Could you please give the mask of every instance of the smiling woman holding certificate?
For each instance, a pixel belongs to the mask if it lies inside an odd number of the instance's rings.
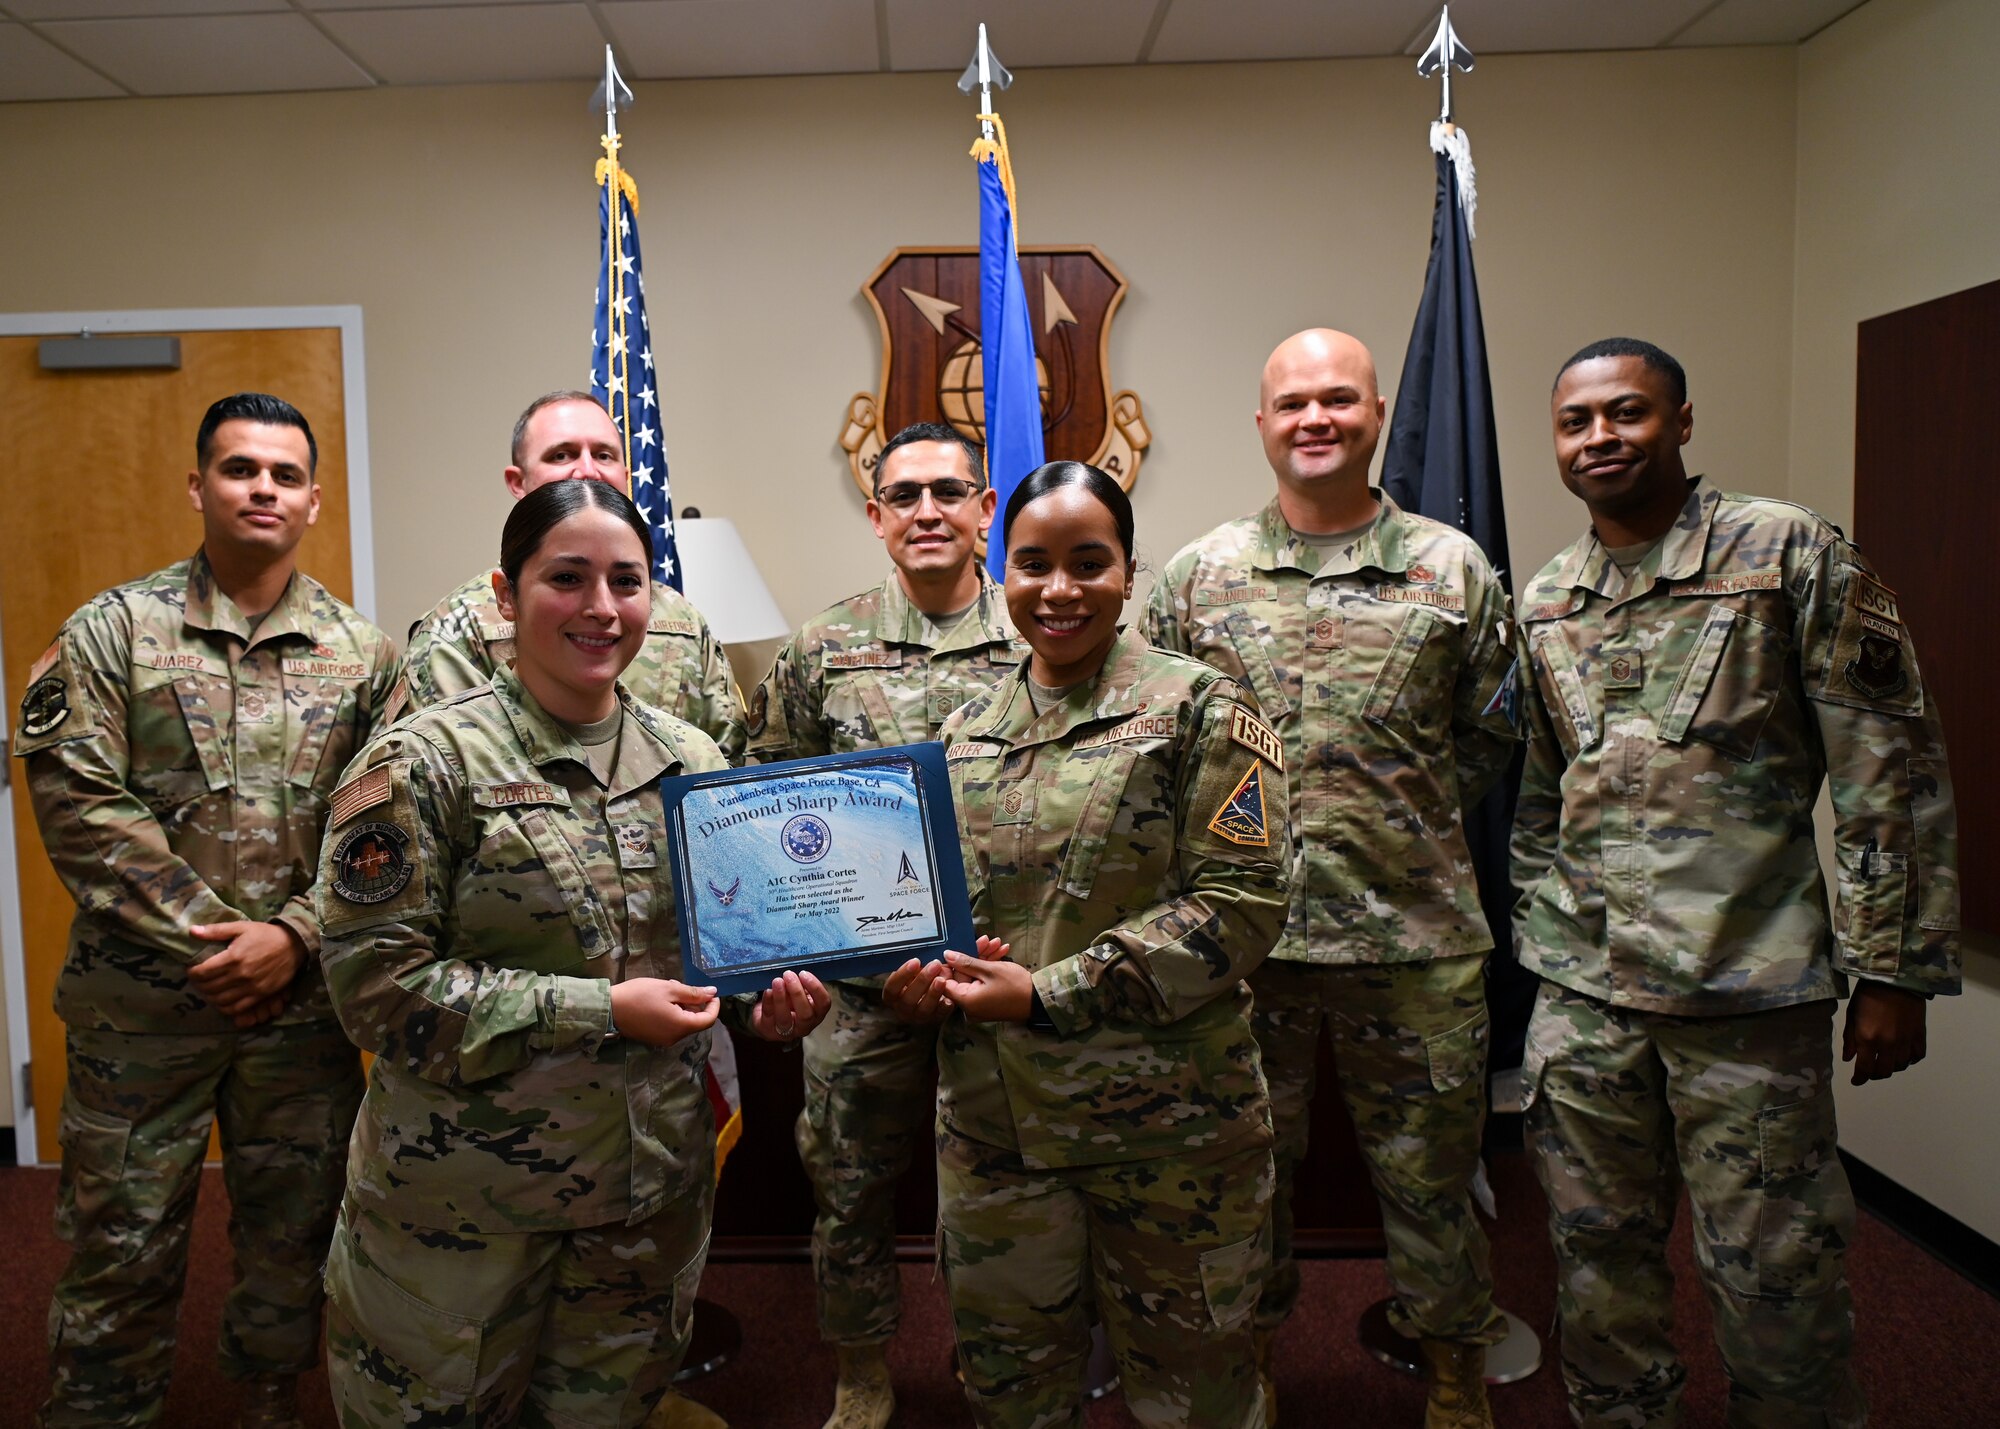
[[[319,888],[326,978],[344,1028],[376,1057],[351,1149],[346,1195],[327,1266],[329,1375],[342,1423],[465,1422],[639,1425],[663,1393],[685,1350],[712,1211],[715,1129],[702,1078],[721,1001],[713,988],[684,984],[658,782],[663,775],[725,767],[717,747],[696,728],[637,703],[617,682],[647,633],[651,539],[625,495],[601,481],[560,481],[532,491],[513,508],[504,531],[497,599],[517,631],[516,663],[479,688],[402,721],[367,745],[334,796]],[[800,1039],[826,1011],[827,994],[813,976],[787,972],[732,1008],[751,1031],[780,1042]]]
[[[1274,943],[1287,912],[1289,852],[1277,745],[1246,691],[1210,668],[1152,648],[1118,623],[1133,582],[1131,505],[1113,480],[1086,464],[1052,462],[1018,486],[1005,510],[1007,608],[1033,653],[1012,678],[955,713],[943,729],[980,955],[897,969],[885,992],[904,1016],[945,1022],[940,1042],[939,1173],[943,1252],[968,1398],[982,1426],[1080,1425],[1092,1304],[1118,1356],[1126,1405],[1143,1425],[1243,1429],[1264,1422],[1250,1323],[1269,1249],[1272,1132],[1243,979]]]

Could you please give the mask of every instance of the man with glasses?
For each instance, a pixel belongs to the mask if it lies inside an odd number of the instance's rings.
[[[764,762],[932,740],[947,716],[967,699],[998,684],[1026,654],[1008,622],[1002,593],[983,571],[978,542],[995,517],[996,495],[984,482],[981,450],[948,424],[919,423],[899,431],[880,452],[868,514],[896,569],[889,579],[814,616],[782,649],[749,702],[748,753]],[[796,1139],[818,1203],[813,1250],[821,1333],[839,1354],[840,1376],[828,1429],[884,1429],[895,1409],[884,1349],[900,1316],[893,1219],[893,1187],[931,1123],[936,1028],[899,1021],[883,1004],[880,978],[835,982],[832,1012],[805,1041],[806,1102]]]

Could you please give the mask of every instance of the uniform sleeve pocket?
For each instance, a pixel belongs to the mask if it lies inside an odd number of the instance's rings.
[[[1849,966],[1893,974],[1899,967],[1909,876],[1907,855],[1873,852],[1838,861],[1839,905],[1835,920]]]
[[[1483,1009],[1459,1026],[1426,1039],[1425,1048],[1431,1081],[1434,1089],[1440,1093],[1453,1091],[1485,1073],[1491,1020]]]
[[[477,1320],[454,1314],[409,1294],[360,1257],[344,1221],[336,1227],[326,1266],[325,1287],[329,1298],[340,1307],[361,1336],[393,1360],[415,1373],[425,1384],[452,1394],[471,1396],[477,1385],[483,1325]]]
[[[1241,1329],[1254,1310],[1261,1291],[1269,1259],[1269,1240],[1267,1230],[1257,1236],[1200,1253],[1199,1264],[1203,1293],[1211,1321],[1218,1330],[1229,1332]]]
[[[1919,894],[1919,925],[1925,929],[1949,931],[1960,928],[1960,911],[1955,808],[1953,789],[1947,765],[1942,760],[1910,759],[1908,766]]]

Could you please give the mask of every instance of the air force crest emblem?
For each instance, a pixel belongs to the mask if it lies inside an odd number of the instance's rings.
[[[840,441],[859,489],[872,495],[876,462],[884,443],[904,426],[921,421],[946,422],[973,442],[985,443],[980,313],[979,249],[974,247],[897,248],[861,288],[877,318],[883,340],[880,390],[852,397]],[[1047,458],[1085,461],[1106,471],[1129,490],[1151,439],[1136,392],[1114,391],[1108,364],[1110,323],[1129,286],[1118,271],[1094,246],[1022,246],[1018,254],[1033,324]]]

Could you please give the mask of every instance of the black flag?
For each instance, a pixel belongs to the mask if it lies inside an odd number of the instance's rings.
[[[1459,528],[1477,541],[1511,596],[1512,584],[1489,371],[1471,246],[1471,218],[1461,200],[1457,161],[1451,153],[1436,154],[1437,188],[1431,252],[1424,290],[1404,365],[1384,460],[1382,487],[1404,508]],[[1513,961],[1508,846],[1522,762],[1518,755],[1500,782],[1466,818],[1468,842],[1495,947],[1487,996],[1493,1025],[1490,1067],[1499,1071],[1520,1065],[1537,979]]]

